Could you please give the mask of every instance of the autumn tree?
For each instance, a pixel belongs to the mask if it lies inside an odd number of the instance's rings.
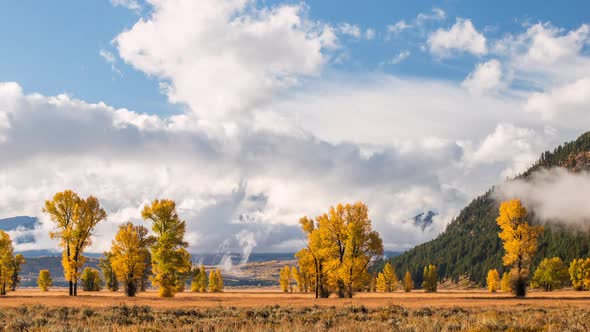
[[[83,253],[86,248],[92,244],[91,237],[93,231],[98,223],[106,219],[106,212],[101,207],[97,198],[90,196],[85,199],[80,198],[76,193],[70,190],[66,190],[55,194],[52,199],[45,202],[44,212],[49,215],[50,219],[54,222],[56,229],[49,234],[51,238],[60,240],[60,245],[64,250],[62,256],[62,264],[64,268],[65,279],[69,282],[69,292],[70,296],[77,296],[77,285],[79,277],[79,271],[84,264],[85,260]]]
[[[292,269],[287,265],[286,265],[280,270],[279,277],[279,281],[281,288],[282,292],[293,292],[293,282],[294,278]]]
[[[411,292],[412,289],[414,289],[414,283],[410,272],[408,271],[406,271],[404,278],[403,285],[405,293],[406,292]]]
[[[573,288],[578,291],[585,290],[590,290],[590,258],[580,259],[575,259],[571,262],[568,270]]]
[[[103,256],[99,260],[99,267],[101,270],[104,278],[105,286],[108,290],[115,292],[119,289],[119,282],[112,267],[112,262],[111,264],[113,254],[110,252],[104,252]]]
[[[299,292],[307,292],[314,288],[314,285],[312,281],[313,275],[314,275],[315,265],[311,255],[305,249],[298,252],[295,256],[298,260],[298,268],[294,267],[295,270],[294,275],[298,288]]]
[[[52,285],[53,281],[50,275],[50,271],[45,269],[46,270],[41,270],[40,269],[38,278],[37,283],[42,292],[47,292]]]
[[[502,241],[505,252],[503,259],[504,265],[512,267],[510,273],[513,292],[518,296],[522,297],[526,295],[526,288],[529,275],[530,264],[537,250],[537,238],[543,233],[543,226],[530,226],[526,219],[528,213],[520,200],[516,199],[504,202],[500,206],[497,222],[501,229],[499,236]]]
[[[84,291],[88,291],[92,292],[101,290],[103,286],[103,282],[100,276],[100,272],[95,269],[90,267],[86,267],[83,271],[81,275],[81,280],[82,286]]]
[[[209,283],[208,281],[209,292],[213,293],[222,292],[224,287],[224,283],[222,275],[220,270],[219,269],[215,269],[210,271],[209,276]]]
[[[533,274],[531,285],[534,288],[541,288],[546,291],[551,291],[563,288],[569,278],[568,269],[561,259],[562,258],[557,257],[547,258],[543,259]]]
[[[502,277],[500,285],[501,287],[501,291],[505,293],[509,293],[513,291],[512,288],[511,284],[510,275],[508,272],[504,272]]]
[[[151,253],[152,269],[153,275],[151,279],[153,284],[159,287],[159,296],[166,297],[172,297],[183,287],[186,277],[190,274],[191,266],[190,255],[185,248],[189,246],[184,240],[186,222],[180,219],[176,211],[176,205],[174,201],[164,199],[160,200],[156,199],[151,204],[144,207],[142,213],[143,220],[150,220],[152,223],[152,230],[156,237],[155,243],[151,249]]]
[[[195,273],[193,277],[194,291],[203,293],[207,292],[208,286],[208,278],[205,266],[201,264],[200,268],[195,267]]]
[[[382,272],[378,274],[376,282],[376,290],[379,292],[392,292],[397,289],[398,279],[394,269],[388,261],[385,266]]]
[[[435,292],[437,291],[438,281],[438,276],[437,267],[434,265],[430,264],[424,268],[423,275],[423,282],[422,286],[425,291],[428,292]]]
[[[112,256],[111,259],[112,269],[116,276],[123,284],[126,295],[131,297],[135,296],[140,281],[145,269],[147,259],[149,255],[149,248],[154,242],[154,238],[149,235],[149,231],[146,227],[139,225],[133,225],[130,221],[128,223],[121,225],[112,243],[111,252]]]
[[[15,291],[17,286],[20,282],[20,277],[19,275],[21,271],[22,267],[22,265],[27,262],[22,254],[16,254],[13,259],[12,262],[12,270],[11,291]]]
[[[10,285],[12,281],[13,273],[14,248],[10,236],[4,231],[0,230],[0,296],[6,295],[7,289]]]
[[[307,236],[306,248],[302,249],[297,255],[300,271],[307,271],[312,273],[316,297],[328,297],[331,292],[336,292],[339,297],[352,297],[355,290],[360,289],[366,284],[369,278],[368,267],[383,255],[382,241],[378,233],[372,230],[371,221],[368,216],[368,207],[361,202],[352,204],[340,205],[330,208],[329,212],[319,216],[314,220],[305,217],[299,220],[303,230]]]
[[[489,292],[494,293],[501,287],[500,283],[500,279],[498,271],[495,269],[490,269],[488,272],[486,281]]]

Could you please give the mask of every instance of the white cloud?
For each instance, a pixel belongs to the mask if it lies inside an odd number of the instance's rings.
[[[440,21],[446,19],[446,14],[443,9],[437,8],[433,8],[431,13],[421,13],[417,15],[415,22],[420,25],[425,23],[427,21]]]
[[[411,55],[411,52],[407,50],[406,50],[399,53],[394,57],[385,63],[385,64],[389,64],[394,65],[398,64],[402,62],[406,59]]]
[[[137,11],[141,10],[141,6],[137,0],[110,0],[112,5],[115,6],[119,6],[127,8],[132,10]]]
[[[335,45],[333,31],[307,19],[304,5],[281,5],[271,8],[256,8],[252,2],[244,0],[208,0],[202,1],[178,0],[174,1],[150,0],[154,10],[149,17],[142,18],[130,29],[118,35],[114,40],[121,58],[135,68],[166,82],[166,93],[171,103],[185,103],[201,119],[214,122],[234,120],[238,116],[248,116],[249,111],[268,102],[277,91],[297,85],[301,78],[319,75],[328,58],[323,51]],[[323,32],[332,33],[329,38],[323,37]]]
[[[414,20],[408,23],[403,19],[391,25],[387,25],[386,30],[386,35],[385,39],[388,40],[402,32],[409,29],[415,28],[423,31],[426,25],[430,22],[435,22],[442,21],[446,19],[446,13],[442,9],[438,8],[433,8],[430,13],[419,13]]]
[[[339,25],[338,26],[338,31],[342,34],[351,36],[358,39],[361,38],[361,30],[359,26],[357,25],[352,25],[348,23],[343,23]]]
[[[393,35],[395,35],[407,29],[411,28],[411,25],[407,24],[405,20],[401,20],[392,25],[388,25],[386,29],[387,29],[387,33],[388,39]]]
[[[503,79],[504,77],[501,63],[497,59],[493,59],[486,62],[478,64],[475,68],[462,83],[462,86],[473,93],[480,94],[490,92],[494,92],[507,84]]]
[[[560,117],[559,122],[576,121],[586,121],[590,120],[590,78],[582,78],[572,83],[557,87],[545,92],[536,92],[530,95],[525,105],[525,110],[534,113],[540,114],[544,119],[549,120]]]
[[[456,22],[449,30],[439,29],[434,32],[429,36],[427,41],[430,52],[440,57],[448,57],[454,52],[468,52],[477,55],[482,55],[487,53],[486,38],[479,32],[475,28],[470,19],[465,19],[457,18]]]
[[[376,31],[373,29],[370,28],[365,31],[365,38],[368,40],[372,40],[374,39],[376,35]]]

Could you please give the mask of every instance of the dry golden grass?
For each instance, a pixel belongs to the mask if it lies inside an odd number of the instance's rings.
[[[273,288],[261,288],[257,289],[228,289],[224,293],[208,294],[186,292],[177,294],[175,298],[159,298],[154,291],[140,293],[134,298],[126,298],[122,292],[80,292],[78,297],[68,297],[66,289],[56,289],[46,292],[30,289],[19,289],[15,292],[9,292],[7,296],[0,298],[0,307],[12,307],[24,305],[42,305],[51,307],[64,306],[89,307],[106,307],[116,305],[143,305],[155,308],[191,308],[228,306],[241,307],[260,307],[270,305],[297,307],[306,307],[311,306],[330,307],[363,306],[369,308],[375,308],[393,305],[399,305],[408,308],[446,308],[451,307],[474,308],[500,308],[530,306],[547,308],[574,307],[588,307],[590,303],[590,293],[565,290],[550,292],[529,292],[526,298],[518,299],[509,294],[497,293],[491,294],[484,290],[444,290],[431,294],[420,291],[385,293],[357,293],[353,299],[339,299],[334,297],[327,299],[315,299],[313,294],[287,294]]]

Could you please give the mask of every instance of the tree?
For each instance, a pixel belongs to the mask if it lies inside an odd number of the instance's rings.
[[[192,270],[191,291],[194,292],[201,292],[201,286],[203,278],[204,276],[206,279],[206,273],[203,275],[199,266],[194,266]]]
[[[104,252],[103,256],[99,260],[99,266],[102,272],[104,279],[105,283],[105,287],[109,290],[115,292],[119,289],[119,283],[115,274],[112,267],[112,262],[111,264],[113,254],[110,252]]]
[[[379,292],[392,292],[397,289],[398,279],[394,269],[389,262],[385,266],[382,273],[379,273],[376,282],[376,290]]]
[[[42,292],[47,292],[52,285],[52,279],[50,275],[50,271],[48,270],[40,270],[39,275],[37,282],[37,283]]]
[[[531,286],[534,288],[541,288],[547,291],[563,288],[569,277],[567,268],[560,257],[554,257],[552,258],[547,258],[543,259],[533,275]]]
[[[511,282],[509,273],[508,272],[504,272],[501,281],[501,291],[505,293],[508,293],[513,291],[511,286]]]
[[[106,213],[101,207],[97,198],[90,196],[85,199],[80,198],[76,193],[70,190],[66,190],[55,194],[52,199],[45,202],[45,206],[43,212],[48,214],[51,219],[55,224],[57,230],[50,232],[50,237],[60,239],[60,245],[64,250],[62,257],[62,264],[64,268],[65,279],[69,282],[70,296],[77,296],[77,284],[79,277],[79,271],[84,263],[85,259],[83,255],[83,251],[92,244],[91,237],[93,231],[98,223],[106,219]]]
[[[526,220],[527,212],[520,200],[515,199],[501,203],[497,222],[501,229],[499,236],[502,241],[505,252],[503,259],[504,266],[511,266],[512,286],[513,291],[516,296],[523,297],[526,295],[526,287],[529,275],[530,266],[537,249],[537,238],[543,233],[543,226],[530,226]]]
[[[9,235],[5,231],[0,230],[0,296],[6,295],[7,291],[7,287],[11,284],[13,275],[13,271],[14,249],[12,242]]]
[[[488,271],[487,278],[487,287],[489,291],[489,292],[494,293],[501,287],[500,283],[500,279],[498,271],[495,269],[491,269]]]
[[[368,268],[383,255],[382,241],[378,233],[372,230],[371,221],[368,216],[368,207],[360,201],[353,204],[339,205],[330,208],[328,213],[316,217],[315,221],[306,217],[300,218],[300,224],[307,237],[306,247],[297,253],[299,272],[309,273],[315,289],[316,298],[329,296],[331,292],[336,292],[339,297],[352,297],[355,290],[360,289],[368,282],[369,277]]]
[[[285,265],[280,271],[279,276],[279,281],[281,288],[283,292],[293,292],[293,272],[289,266]]]
[[[414,283],[412,279],[411,273],[408,271],[406,271],[404,278],[404,282],[403,284],[405,293],[406,292],[410,292],[414,287]]]
[[[423,282],[422,286],[426,292],[435,292],[437,291],[438,281],[438,276],[437,267],[434,265],[430,264],[424,268],[423,275]]]
[[[142,214],[143,220],[152,220],[152,230],[156,236],[156,240],[151,250],[151,256],[153,277],[151,279],[153,284],[159,287],[159,296],[166,297],[173,297],[179,290],[184,288],[185,278],[190,274],[191,266],[190,255],[185,248],[189,246],[184,240],[186,222],[180,219],[176,211],[176,205],[174,201],[164,199],[160,200],[156,199],[150,205],[146,205],[143,209]]]
[[[113,270],[118,280],[123,283],[125,292],[127,296],[131,297],[135,296],[140,281],[145,270],[147,258],[149,257],[149,249],[155,240],[148,235],[149,231],[146,227],[139,225],[134,225],[130,222],[120,226],[115,238],[112,243],[111,253],[112,253],[111,261]]]
[[[590,258],[583,259],[582,258],[578,259],[575,259],[571,262],[568,270],[573,288],[578,291],[585,290],[590,290]]]
[[[11,281],[11,291],[15,291],[17,286],[20,282],[20,279],[19,274],[21,271],[22,265],[27,262],[22,254],[18,254],[16,255],[15,255],[12,261],[12,269],[13,269]]]
[[[214,293],[218,292],[222,292],[224,287],[224,284],[221,272],[219,269],[214,269],[216,270],[211,270],[209,274],[209,292]]]
[[[99,271],[95,269],[90,267],[86,267],[83,271],[81,275],[81,279],[82,285],[84,291],[100,291],[103,286],[103,282],[100,276]]]

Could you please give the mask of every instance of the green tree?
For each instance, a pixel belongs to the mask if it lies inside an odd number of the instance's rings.
[[[151,250],[152,269],[153,275],[151,279],[153,284],[159,287],[159,295],[163,297],[173,297],[185,282],[184,278],[190,274],[191,264],[190,255],[185,248],[189,246],[184,240],[186,222],[180,219],[176,211],[176,205],[174,201],[165,199],[161,200],[156,199],[150,205],[146,205],[141,213],[144,220],[150,220],[152,223],[152,230],[156,237],[156,241]]]
[[[90,267],[86,267],[83,271],[81,275],[81,279],[82,287],[84,291],[99,291],[102,289],[103,283],[100,276],[100,272],[95,269]]]
[[[52,279],[50,275],[50,271],[45,269],[46,270],[40,270],[39,275],[37,282],[37,283],[42,292],[47,292],[52,285]]]
[[[109,290],[115,292],[119,289],[119,282],[113,270],[111,261],[113,254],[110,252],[104,252],[103,256],[99,260],[99,266],[102,272],[105,282],[105,287]]]
[[[12,275],[11,288],[12,291],[15,291],[17,286],[20,282],[21,280],[19,275],[20,271],[21,273],[22,265],[27,262],[22,254],[16,254],[13,259],[12,262],[12,267],[13,271]]]
[[[550,291],[562,288],[569,278],[567,267],[559,257],[549,258],[543,259],[538,267],[535,271],[533,276],[532,283],[532,288],[541,288],[546,291]]]
[[[424,268],[423,275],[423,282],[422,286],[426,292],[435,292],[437,291],[438,281],[438,276],[437,267],[434,265],[430,264]]]
[[[62,264],[64,268],[65,279],[69,282],[70,291],[69,292],[70,296],[77,296],[77,285],[79,277],[79,271],[84,264],[85,258],[83,255],[83,251],[92,244],[91,239],[92,233],[98,223],[106,219],[106,212],[101,207],[97,198],[90,196],[85,199],[80,198],[76,193],[70,190],[65,191],[55,194],[52,199],[45,202],[45,206],[43,210],[50,218],[54,223],[56,227],[55,231],[50,232],[50,237],[60,239],[60,245],[64,250],[62,256]]]
[[[12,242],[9,235],[5,231],[0,230],[0,296],[6,295],[7,291],[7,287],[11,284],[13,275],[13,271],[14,249]]]

